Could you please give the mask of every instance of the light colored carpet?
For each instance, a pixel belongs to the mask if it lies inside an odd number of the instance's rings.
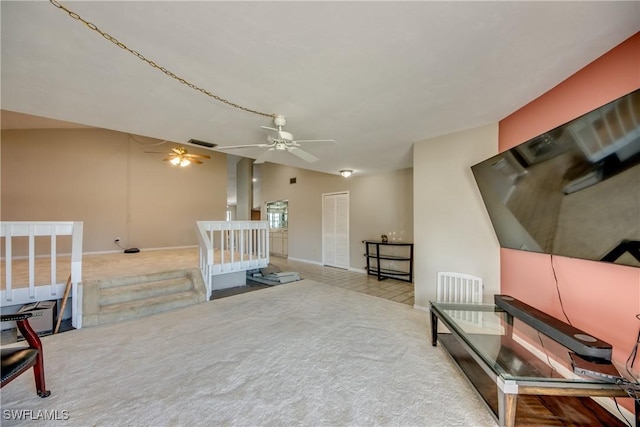
[[[52,394],[44,400],[36,396],[31,373],[24,374],[1,390],[3,425],[146,426],[451,426],[496,426],[494,420],[441,347],[433,348],[430,343],[428,314],[402,304],[307,280],[204,303],[131,321],[67,332],[43,338],[47,384]],[[13,421],[6,415],[12,410],[31,410],[34,418],[46,410],[68,421]]]

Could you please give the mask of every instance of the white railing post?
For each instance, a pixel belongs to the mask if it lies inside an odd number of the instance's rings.
[[[78,221],[73,223],[72,242],[71,267],[72,299],[72,324],[76,329],[80,329],[82,326],[82,296],[81,292],[78,288],[82,278],[82,261],[83,223]]]

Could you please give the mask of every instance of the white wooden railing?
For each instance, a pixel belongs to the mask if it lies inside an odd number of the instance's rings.
[[[269,262],[269,252],[268,221],[196,221],[196,228],[200,250],[200,267],[207,289],[207,295],[211,295],[212,287],[212,276],[217,275],[231,273],[244,270],[266,267]]]
[[[5,285],[0,294],[0,306],[4,307],[48,300],[57,300],[62,299],[66,285],[66,277],[59,283],[57,279],[57,266],[58,256],[68,254],[61,254],[58,249],[58,236],[71,236],[70,273],[72,288],[72,323],[75,328],[82,328],[82,290],[79,286],[82,280],[82,253],[83,223],[70,221],[62,222],[21,221],[19,222],[0,222],[0,237],[3,241],[4,255],[2,262],[4,267]],[[48,284],[42,285],[36,285],[36,258],[41,256],[36,254],[36,242],[50,240],[50,250],[46,256],[50,257],[50,280]],[[13,264],[18,260],[23,261],[28,259],[28,287],[14,287],[13,276]],[[16,255],[13,249],[20,250],[14,247],[14,239],[19,247],[27,238],[26,254]]]

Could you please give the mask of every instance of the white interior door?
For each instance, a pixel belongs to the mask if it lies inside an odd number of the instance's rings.
[[[349,261],[349,193],[345,193],[323,194],[323,264],[329,266],[348,269],[350,264]]]

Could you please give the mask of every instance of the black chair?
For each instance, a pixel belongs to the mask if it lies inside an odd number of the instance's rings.
[[[25,338],[28,347],[18,347],[2,348],[1,353],[1,384],[0,388],[6,385],[33,366],[37,394],[42,398],[50,396],[50,391],[46,390],[45,381],[42,344],[38,336],[29,323],[29,319],[33,313],[24,313],[1,315],[1,321],[16,321],[17,327]]]

